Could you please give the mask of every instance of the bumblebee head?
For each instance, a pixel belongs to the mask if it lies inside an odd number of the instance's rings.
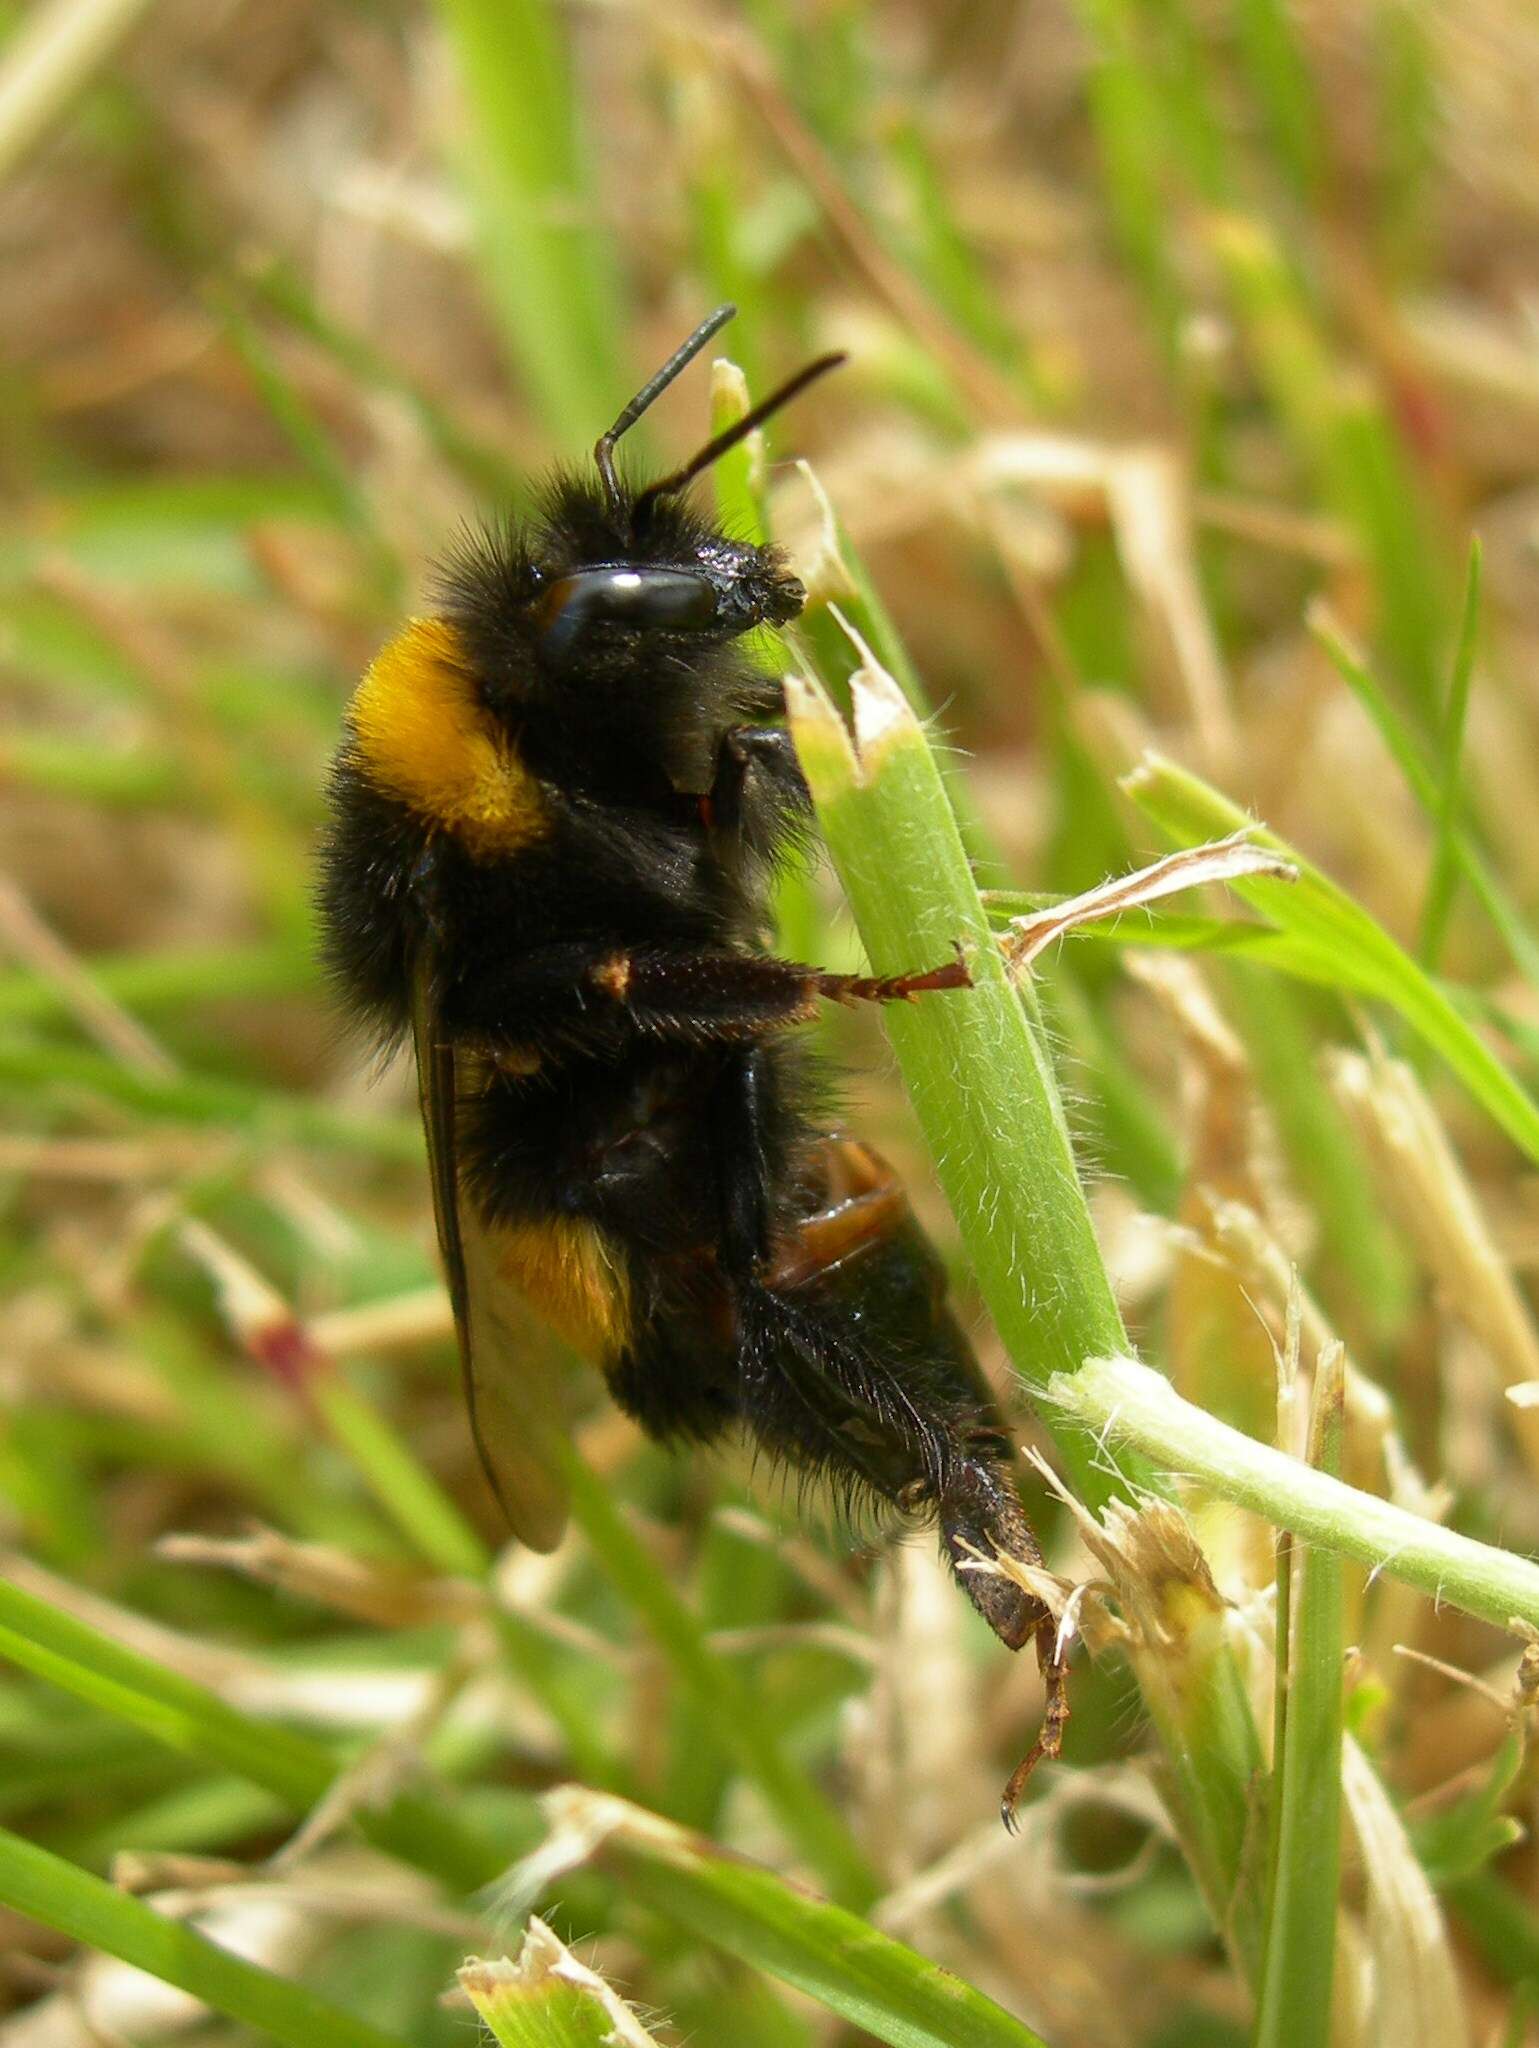
[[[555,672],[593,652],[596,641],[610,648],[643,637],[653,648],[677,641],[699,643],[729,639],[762,624],[785,625],[798,616],[806,599],[802,584],[785,567],[777,551],[732,541],[718,534],[696,530],[688,517],[663,520],[653,556],[644,556],[634,547],[624,556],[545,572],[534,610],[540,665]]]
[[[600,492],[587,507],[567,493],[564,526],[546,562],[539,565],[540,587],[534,609],[541,665],[557,669],[576,658],[600,628],[607,640],[644,633],[655,643],[676,637],[710,641],[732,638],[758,625],[786,625],[800,613],[806,594],[775,549],[731,540],[703,524],[690,512],[685,495],[691,483],[814,380],[844,360],[838,353],[817,358],[707,444],[678,469],[635,490],[620,479],[613,454],[618,441],[736,310],[728,304],[716,310],[631,400],[594,448]]]

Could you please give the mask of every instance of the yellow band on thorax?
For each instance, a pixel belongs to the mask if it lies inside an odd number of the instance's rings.
[[[413,618],[376,656],[354,694],[349,716],[356,752],[373,780],[430,822],[455,834],[472,854],[485,858],[512,853],[538,839],[549,826],[539,785],[507,739],[495,730],[478,698],[474,675],[455,629],[443,618]]]

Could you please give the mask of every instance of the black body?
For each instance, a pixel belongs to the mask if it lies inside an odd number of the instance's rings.
[[[865,1147],[828,1131],[793,1032],[822,997],[888,999],[966,983],[958,964],[885,982],[819,974],[768,953],[774,865],[807,827],[808,797],[784,730],[781,687],[747,663],[736,637],[749,626],[793,619],[803,594],[774,551],[733,543],[689,511],[672,479],[641,493],[616,479],[605,438],[596,479],[558,478],[537,521],[463,546],[443,572],[438,612],[475,715],[530,781],[531,828],[493,850],[383,782],[354,725],[336,760],[321,894],[330,964],[353,1006],[385,1037],[417,1025],[427,1111],[439,1132],[435,1165],[454,1231],[552,1233],[579,1223],[602,1252],[608,1339],[594,1346],[615,1397],[653,1436],[708,1441],[738,1427],[779,1461],[828,1478],[850,1499],[937,1518],[947,1555],[1041,1559],[1016,1497],[1002,1434],[971,1350],[946,1306],[943,1273],[889,1173]],[[1002,1576],[966,1571],[958,1582],[1006,1644],[1046,1646],[1051,1623],[1041,1602]],[[445,1239],[452,1286],[469,1287],[464,1248]]]

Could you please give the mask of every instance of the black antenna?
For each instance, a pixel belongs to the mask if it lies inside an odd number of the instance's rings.
[[[811,383],[848,359],[843,351],[824,354],[808,364],[703,447],[682,467],[644,489],[638,496],[632,509],[632,524],[640,525],[647,507],[658,497],[678,492],[803,391]]]
[[[668,359],[625,406],[612,425],[599,439],[595,446],[594,455],[611,513],[618,516],[622,505],[622,496],[613,461],[613,446],[649,408],[659,395],[671,384],[717,332],[736,315],[737,307],[729,302],[717,307]]]

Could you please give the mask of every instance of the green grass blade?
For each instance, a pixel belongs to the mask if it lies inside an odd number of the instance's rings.
[[[369,551],[382,605],[398,605],[402,594],[399,566],[375,517],[371,503],[355,480],[354,467],[298,388],[276,351],[238,302],[227,294],[215,293],[212,300],[233,348],[253,381],[269,413],[295,455],[321,489],[340,528],[362,539]]]
[[[385,2033],[298,1984],[233,1954],[190,1926],[156,1912],[144,1902],[6,1830],[0,1829],[0,1903],[79,1942],[122,1960],[199,1999],[214,2010],[293,2048],[407,2048],[401,2037]]]
[[[1539,1913],[1531,1896],[1499,1875],[1488,1867],[1454,1881],[1444,1894],[1491,1969],[1506,1982],[1529,1986],[1539,1992]]]
[[[1473,671],[1480,601],[1482,558],[1478,536],[1471,545],[1458,643],[1440,737],[1441,783],[1437,812],[1437,835],[1418,945],[1418,958],[1429,973],[1434,972],[1441,952],[1452,905],[1458,862],[1455,834],[1461,803],[1461,782],[1466,722]]]
[[[1376,598],[1376,634],[1419,727],[1430,732],[1437,723],[1437,656],[1444,630],[1441,560],[1431,543],[1420,487],[1376,393],[1357,372],[1344,371],[1335,360],[1282,241],[1260,220],[1250,215],[1224,214],[1210,224],[1211,241],[1264,384],[1292,442],[1322,497],[1350,522],[1372,571]]]
[[[1298,200],[1306,203],[1324,186],[1328,169],[1323,124],[1311,76],[1286,0],[1240,0],[1235,19],[1239,51],[1253,95],[1262,111],[1274,160],[1282,166]]]
[[[1409,732],[1372,671],[1335,630],[1318,617],[1310,622],[1315,637],[1369,714],[1417,800],[1430,817],[1436,819],[1440,809],[1437,777],[1423,755],[1421,742]],[[1493,872],[1469,830],[1455,819],[1450,827],[1449,841],[1461,871],[1527,978],[1539,985],[1539,938],[1535,937]]]
[[[96,989],[133,1013],[166,1009],[179,1012],[194,1004],[232,998],[289,995],[315,988],[317,974],[315,960],[301,949],[284,941],[244,945],[200,946],[92,958],[88,966]],[[57,979],[21,972],[0,975],[0,1023],[52,1022],[71,1013],[70,996]]]
[[[359,1474],[384,1515],[436,1571],[484,1582],[494,1562],[490,1551],[459,1508],[385,1415],[335,1366],[323,1360],[306,1381],[306,1397]],[[624,1785],[624,1777],[591,1703],[570,1675],[571,1656],[522,1615],[494,1606],[491,1614],[509,1670],[562,1731],[572,1767],[603,1787]]]
[[[1111,226],[1142,291],[1167,354],[1175,359],[1183,293],[1175,273],[1168,230],[1168,180],[1165,174],[1165,124],[1151,75],[1140,50],[1130,9],[1118,0],[1076,0],[1075,12],[1094,54],[1088,81],[1090,111],[1101,162],[1101,177]]]
[[[307,1392],[322,1420],[361,1474],[384,1515],[408,1538],[419,1554],[441,1572],[483,1580],[492,1562],[485,1545],[441,1486],[382,1412],[364,1397],[341,1372],[324,1366],[308,1377]]]
[[[1289,1639],[1279,1649],[1278,1688],[1283,1692],[1281,1757],[1274,1762],[1274,1870],[1254,2048],[1329,2048],[1340,1870],[1343,1622],[1342,1558],[1331,1550],[1308,1544],[1293,1547]],[[1329,1476],[1339,1476],[1345,1400],[1340,1348],[1319,1368],[1311,1427],[1310,1461]]]
[[[582,139],[564,13],[542,0],[440,0],[439,8],[455,58],[467,117],[462,149],[482,257],[481,277],[500,322],[507,356],[525,378],[549,429],[570,452],[592,444],[627,397],[614,339],[624,331],[613,254],[589,179],[591,156]]]
[[[1392,1005],[1526,1155],[1539,1163],[1539,1107],[1479,1037],[1445,993],[1354,900],[1274,833],[1255,827],[1253,836],[1296,865],[1300,876],[1294,884],[1243,878],[1232,886],[1279,927],[1335,965],[1338,985],[1368,994]],[[1124,782],[1130,796],[1176,845],[1195,845],[1253,825],[1237,805],[1197,777],[1158,756],[1149,756]]]
[[[63,1044],[9,1038],[0,1043],[0,1080],[26,1095],[39,1090],[44,1101],[69,1102],[83,1095],[122,1105],[151,1120],[243,1131],[273,1144],[302,1144],[353,1151],[404,1164],[422,1160],[421,1130],[418,1121],[332,1109],[322,1101],[218,1077],[184,1074],[161,1076],[129,1068],[108,1055]]]
[[[452,414],[398,365],[377,351],[367,340],[336,322],[323,310],[309,290],[300,272],[282,256],[272,256],[242,272],[241,285],[284,321],[326,353],[359,386],[386,392],[406,405],[438,455],[482,495],[507,499],[513,497],[525,481],[497,452],[463,429]]]
[[[715,1844],[624,1802],[566,1787],[546,1802],[555,1830],[553,1843],[530,1859],[531,1878],[551,1868],[553,1845],[570,1840],[573,1856],[582,1857],[598,1842],[598,1861],[621,1879],[626,1896],[664,1915],[689,1933],[784,1981],[891,2048],[1045,2048],[1039,2036],[972,1987],[850,1912]]]
[[[178,1752],[232,1772],[273,1793],[299,1815],[308,1812],[324,1797],[337,1773],[337,1762],[323,1746],[296,1732],[246,1716],[202,1686],[124,1646],[12,1584],[0,1580],[0,1656],[138,1729]],[[495,1842],[474,1833],[427,1801],[406,1795],[379,1813],[360,1812],[359,1825],[379,1846],[467,1891],[490,1880],[504,1860]]]
[[[1320,1040],[1307,997],[1273,977],[1247,972],[1238,964],[1220,969],[1227,1013],[1238,1026],[1263,1098],[1277,1126],[1291,1175],[1320,1220],[1320,1238],[1310,1265],[1323,1271],[1328,1295],[1332,1278],[1350,1291],[1359,1318],[1386,1339],[1399,1329],[1410,1302],[1412,1282],[1407,1256],[1384,1210],[1359,1144],[1322,1077],[1318,1059]]]

